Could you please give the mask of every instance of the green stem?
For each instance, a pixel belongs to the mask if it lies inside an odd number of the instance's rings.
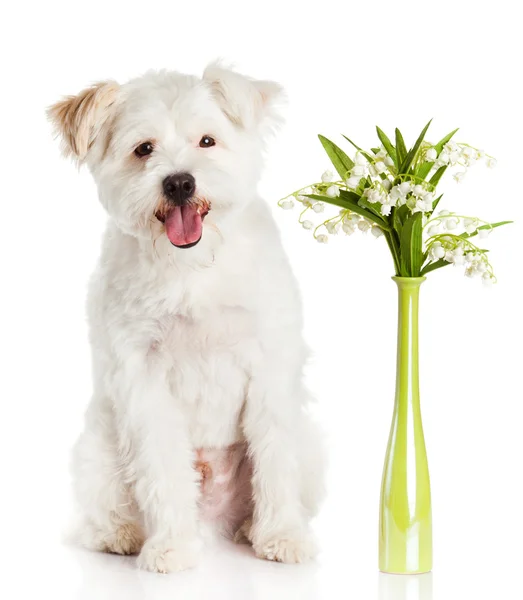
[[[459,143],[458,141],[457,145],[460,146],[467,147],[472,149],[479,153],[480,151],[479,149],[466,143]],[[486,153],[484,153],[484,156],[488,158],[496,158]]]
[[[473,243],[469,241],[469,238],[464,238],[459,235],[446,232],[441,234],[437,234],[428,238],[426,242],[427,250],[429,250],[433,246],[435,242],[441,241],[446,242],[445,238],[451,238],[457,241],[458,244],[465,246],[472,251],[483,255],[486,251],[480,248]]]
[[[426,222],[423,227],[423,230],[431,224],[437,221],[437,224],[441,224],[441,222],[447,219],[451,219],[453,218],[458,219],[458,224],[462,218],[463,220],[470,219],[475,223],[473,224],[478,223],[479,228],[479,223],[483,223],[485,225],[490,225],[490,223],[479,218],[451,213],[447,215],[435,216],[431,215],[431,216]]]
[[[343,220],[343,216],[337,215],[335,216],[330,218],[324,221],[317,226],[313,231],[313,236],[316,240],[317,238],[317,232],[319,228],[325,227],[326,229],[326,224],[330,222],[335,221],[341,222]]]
[[[393,258],[395,269],[395,273],[399,276],[401,271],[400,266],[400,260],[399,245],[396,240],[394,231],[389,231],[384,230],[384,235],[388,245]]]

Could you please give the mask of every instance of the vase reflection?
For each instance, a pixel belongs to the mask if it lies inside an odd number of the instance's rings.
[[[433,578],[432,573],[428,573],[417,575],[398,575],[379,573],[378,600],[433,600]]]

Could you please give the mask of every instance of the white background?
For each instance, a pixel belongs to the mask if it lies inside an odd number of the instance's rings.
[[[2,410],[0,418],[2,527],[0,595],[13,598],[49,596],[59,599],[259,598],[316,600],[330,598],[447,600],[478,597],[521,598],[522,525],[521,344],[522,139],[520,82],[522,50],[514,1],[366,2],[249,2],[220,0],[191,2],[46,1],[13,3],[3,9],[0,41],[2,61],[2,117],[1,320]],[[251,76],[279,80],[288,91],[287,125],[271,147],[261,191],[272,206],[304,295],[307,339],[315,354],[307,376],[318,399],[317,413],[327,431],[331,459],[328,500],[316,525],[323,553],[315,564],[293,567],[258,561],[244,548],[225,547],[209,555],[196,571],[163,577],[135,572],[133,560],[87,553],[62,546],[61,537],[70,508],[68,460],[91,389],[84,306],[87,279],[97,259],[105,218],[89,176],[60,159],[43,108],[65,95],[105,77],[123,81],[150,68],[169,68],[198,74],[215,57],[223,57]],[[374,124],[390,132],[399,125],[410,144],[429,117],[435,117],[429,139],[435,141],[456,126],[462,127],[456,139],[482,147],[498,158],[498,169],[472,168],[463,184],[447,183],[444,207],[492,220],[513,219],[520,222],[494,233],[488,241],[499,284],[490,291],[450,266],[431,275],[422,288],[421,325],[422,406],[432,476],[435,562],[433,575],[405,578],[377,574],[377,524],[380,478],[391,415],[394,386],[396,302],[391,263],[384,241],[357,234],[320,247],[296,222],[297,214],[276,209],[278,197],[315,179],[329,165],[315,136],[319,131],[340,142],[342,132],[367,147],[375,144]]]

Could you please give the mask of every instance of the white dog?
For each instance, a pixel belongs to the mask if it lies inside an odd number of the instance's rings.
[[[97,184],[100,200],[110,216],[99,265],[91,282],[88,303],[95,390],[87,412],[85,429],[75,448],[73,466],[75,493],[80,516],[79,539],[88,548],[124,554],[139,552],[138,566],[154,571],[170,573],[196,564],[206,523],[251,543],[258,557],[290,563],[304,561],[315,552],[308,526],[322,495],[323,463],[320,438],[306,411],[310,397],[302,382],[302,369],[306,358],[299,293],[268,208],[255,192],[261,171],[264,137],[277,120],[274,109],[282,91],[276,83],[252,80],[216,65],[209,66],[201,79],[173,72],[152,72],[121,86],[113,82],[100,83],[52,106],[49,113],[68,154],[87,164]]]

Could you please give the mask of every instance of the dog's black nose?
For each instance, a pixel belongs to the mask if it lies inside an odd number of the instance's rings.
[[[163,190],[167,199],[173,202],[177,205],[183,205],[194,193],[196,185],[194,177],[188,173],[178,173],[166,177],[163,182]]]

